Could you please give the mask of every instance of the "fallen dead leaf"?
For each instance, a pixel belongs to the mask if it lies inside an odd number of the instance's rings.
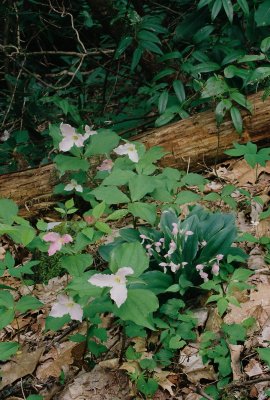
[[[106,368],[112,370],[118,369],[119,365],[119,358],[115,358],[111,359],[100,361],[98,365],[102,368]]]
[[[189,346],[186,346],[181,352],[181,358],[179,362],[183,372],[187,377],[189,381],[195,384],[199,383],[201,379],[205,379],[211,381],[216,380],[216,375],[214,369],[212,365],[204,364],[197,348]]]
[[[43,347],[39,348],[33,352],[29,352],[28,348],[24,347],[21,353],[12,358],[12,360],[8,362],[3,365],[0,371],[2,379],[0,383],[0,390],[6,386],[11,384],[20,378],[33,373],[45,348]]]
[[[231,356],[231,366],[233,374],[233,380],[237,381],[242,379],[243,375],[241,368],[240,356],[242,351],[243,351],[244,346],[242,345],[238,345],[228,344]]]
[[[267,266],[264,260],[265,254],[263,250],[260,247],[256,246],[250,251],[249,256],[249,258],[247,262],[248,268],[252,270],[259,270],[263,268],[267,267]]]
[[[132,337],[132,342],[134,342],[134,346],[133,346],[136,352],[141,353],[143,353],[147,351],[146,344],[146,339],[141,337],[134,337],[133,339]]]
[[[105,370],[98,366],[97,366],[90,372],[84,372],[80,373],[58,398],[58,400],[126,400],[130,398],[129,394],[130,392],[127,376],[120,372],[110,372]]]
[[[175,386],[175,382],[174,384],[169,378],[170,377],[177,377],[177,374],[175,374],[169,371],[164,371],[160,369],[155,369],[154,376],[153,376],[157,381],[159,385],[162,389],[166,390],[171,394],[169,395],[174,396],[174,391],[173,393],[172,387]]]
[[[141,370],[140,366],[139,366],[138,362],[130,360],[131,361],[125,362],[119,368],[120,370],[124,370],[130,373],[140,372]]]
[[[263,371],[262,366],[257,360],[253,359],[252,358],[246,366],[244,370],[246,374],[250,377],[252,377],[263,374]]]
[[[42,357],[43,364],[39,365],[37,369],[36,374],[37,378],[41,380],[45,380],[49,378],[49,377],[53,377],[58,378],[60,375],[63,367],[67,367],[73,363],[73,359],[72,352],[75,347],[78,346],[78,343],[70,342],[65,342],[60,344],[57,348],[53,347],[44,357]]]

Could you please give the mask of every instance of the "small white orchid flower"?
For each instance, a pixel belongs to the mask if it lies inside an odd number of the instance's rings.
[[[219,261],[221,261],[224,257],[224,255],[223,254],[219,254],[216,256],[216,260]]]
[[[175,273],[180,269],[180,264],[175,264],[175,263],[171,261],[169,264],[169,268],[170,267],[172,272]]]
[[[126,301],[127,297],[126,276],[134,274],[134,270],[130,267],[122,267],[114,274],[107,275],[105,274],[95,274],[87,281],[92,284],[99,287],[111,287],[110,294],[112,300],[116,303],[117,307],[119,307]]]
[[[71,179],[70,183],[65,186],[64,189],[66,191],[70,191],[74,190],[78,192],[83,192],[83,187],[79,184],[78,184],[76,180],[72,179]]]
[[[119,155],[128,155],[129,159],[135,163],[138,163],[139,159],[138,153],[134,144],[130,143],[127,143],[123,145],[119,145],[118,147],[114,149],[114,152]]]
[[[88,134],[84,135],[78,134],[75,129],[71,125],[67,124],[61,123],[60,128],[61,133],[63,137],[62,141],[59,144],[59,149],[64,152],[66,152],[70,150],[74,145],[78,147],[83,147],[84,143],[84,142],[89,136]]]
[[[159,263],[159,266],[163,267],[163,272],[166,273],[167,271],[167,267],[170,265],[164,262],[160,262],[162,263]]]
[[[205,281],[203,282],[207,282],[209,279],[208,278],[208,274],[206,272],[200,271],[199,276],[200,274],[200,277]]]
[[[69,314],[72,320],[77,320],[81,322],[82,322],[83,313],[83,309],[82,308],[79,304],[74,302],[72,298],[65,295],[58,295],[57,298],[57,302],[53,304],[51,311],[49,315],[49,316],[56,317],[61,317],[67,314]]]
[[[170,255],[174,253],[177,247],[176,243],[173,241],[171,241],[169,246],[170,248],[167,254]]]
[[[87,125],[85,125],[85,137],[86,135],[88,139],[89,136],[93,136],[93,135],[97,134],[97,131],[92,130],[92,127],[90,127]]]
[[[197,271],[202,271],[204,269],[204,265],[202,264],[197,264],[199,265],[195,265],[197,266],[195,267]]]
[[[217,276],[219,273],[220,268],[218,263],[214,263],[212,267],[212,271],[213,275]]]

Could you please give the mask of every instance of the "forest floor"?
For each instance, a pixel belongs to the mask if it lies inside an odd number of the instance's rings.
[[[86,351],[84,343],[70,341],[69,336],[79,333],[85,333],[87,328],[86,324],[70,323],[57,332],[45,331],[45,321],[58,292],[66,286],[68,276],[51,278],[47,284],[37,284],[31,287],[25,286],[15,278],[5,274],[1,282],[14,288],[18,297],[31,293],[45,304],[40,310],[17,316],[15,321],[0,332],[0,341],[19,340],[22,349],[11,360],[1,364],[0,400],[24,400],[30,395],[42,395],[44,400],[109,400],[144,399],[129,379],[127,372],[132,373],[137,369],[136,360],[122,362],[123,350],[128,344],[122,336],[120,329],[110,315],[104,315],[101,326],[108,328],[109,336],[106,346],[109,350],[104,356],[93,360],[91,367],[85,360]],[[270,257],[266,248],[260,244],[243,242],[241,246],[250,254],[246,265],[255,273],[248,279],[253,288],[238,293],[237,297],[241,304],[241,308],[232,305],[224,318],[225,323],[241,323],[245,318],[252,317],[256,318],[256,324],[244,343],[230,346],[233,383],[228,386],[228,399],[266,399],[265,390],[270,387],[270,377],[268,369],[258,358],[256,347],[267,347],[270,340]],[[159,383],[159,389],[152,398],[156,400],[174,399],[181,400],[197,400],[212,397],[204,395],[204,389],[217,379],[215,368],[209,365],[204,365],[199,354],[199,341],[185,347],[180,351],[178,360],[165,370],[155,370],[155,377]],[[234,185],[249,192],[252,197],[261,196],[265,206],[269,203],[270,173],[270,162],[256,171],[248,166],[244,160],[230,160],[214,168],[217,175],[210,171],[206,176],[213,180],[207,190],[219,193],[225,183]],[[239,231],[251,234],[258,238],[270,236],[270,218],[258,219],[264,206],[252,201],[248,202],[241,192],[234,191],[233,197],[237,204],[237,222]],[[223,321],[216,309],[205,305],[205,299],[201,299],[201,306],[193,310],[199,320],[199,327],[218,332]],[[135,338],[131,339],[136,350],[151,358],[148,344],[156,339],[154,332],[146,338]],[[7,250],[14,251],[4,237],[0,241],[0,260]],[[220,207],[225,211],[229,210],[228,205],[221,203]]]

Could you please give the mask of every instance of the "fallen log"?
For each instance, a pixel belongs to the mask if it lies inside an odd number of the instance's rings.
[[[230,148],[235,140],[242,143],[249,141],[266,146],[270,145],[270,97],[263,102],[262,97],[262,92],[249,96],[249,100],[253,103],[253,115],[246,112],[242,112],[244,131],[241,137],[236,133],[231,121],[227,120],[217,129],[214,112],[210,111],[199,113],[189,118],[164,127],[147,131],[132,138],[145,144],[148,148],[155,145],[163,146],[170,154],[166,155],[161,162],[161,165],[175,167],[181,169],[203,170],[208,166],[226,159],[224,150]],[[0,197],[11,198],[19,205],[23,216],[33,216],[49,209],[55,204],[55,199],[52,193],[53,186],[58,183],[57,174],[52,164],[9,174],[0,175]]]

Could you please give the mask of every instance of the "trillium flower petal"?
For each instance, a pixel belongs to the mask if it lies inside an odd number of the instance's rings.
[[[100,287],[113,287],[116,283],[115,279],[115,275],[97,274],[95,274],[87,281],[93,285]]]
[[[75,187],[75,191],[79,192],[83,192],[83,187],[81,185],[77,184]]]
[[[76,134],[75,128],[73,127],[69,124],[62,123],[60,124],[60,128],[61,134],[65,137],[70,137],[70,138],[74,135]]]
[[[72,139],[73,138],[66,137],[65,136],[59,144],[59,149],[64,152],[65,152],[69,151],[72,147],[74,143]]]
[[[130,267],[123,267],[119,269],[116,274],[117,277],[124,278],[126,276],[134,274],[134,270]]]
[[[64,187],[65,192],[66,191],[72,191],[74,189],[74,185],[72,183],[70,183],[68,184]]]
[[[59,239],[58,241],[52,242],[48,250],[48,255],[51,256],[55,254],[55,253],[61,249],[62,245],[61,241]]]
[[[123,155],[127,154],[127,149],[126,145],[119,145],[118,147],[113,150],[116,154],[121,155]]]
[[[43,240],[47,242],[54,242],[60,239],[60,234],[59,234],[55,232],[50,232],[48,233],[43,236]]]
[[[72,236],[68,234],[64,234],[61,239],[63,244],[67,244],[68,243],[73,242],[73,240]]]
[[[134,163],[138,163],[139,159],[138,154],[136,148],[135,150],[128,152],[128,156],[132,162],[133,161]]]
[[[126,301],[127,297],[127,289],[125,285],[124,284],[120,284],[112,287],[112,288],[110,291],[110,295],[112,300],[114,300],[117,306],[118,307],[119,307]]]
[[[68,312],[66,305],[62,304],[57,302],[58,303],[53,304],[51,311],[49,314],[49,316],[56,317],[61,317],[69,313]]]
[[[69,313],[72,320],[77,320],[81,322],[82,322],[83,314],[83,310],[81,306],[79,304],[75,303],[74,304],[69,310]]]

